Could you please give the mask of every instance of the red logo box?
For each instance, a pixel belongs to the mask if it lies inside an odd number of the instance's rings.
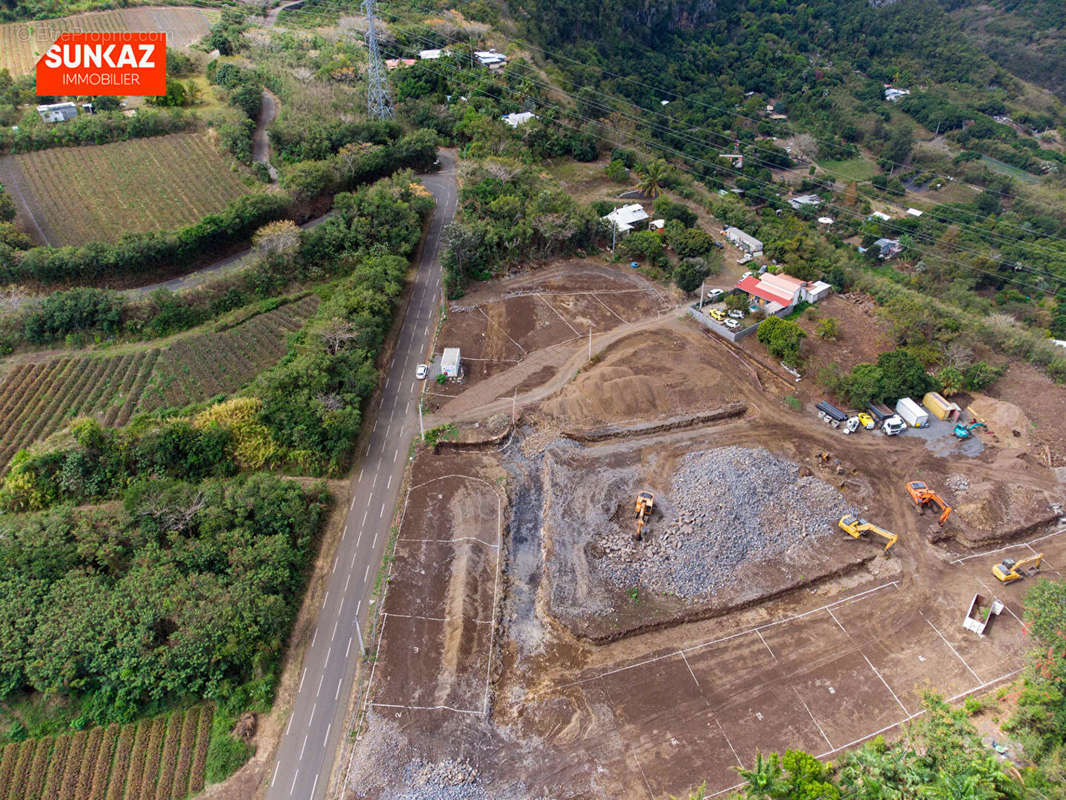
[[[166,33],[110,32],[62,33],[36,64],[36,91],[38,96],[90,95],[95,96],[161,96],[166,94]]]

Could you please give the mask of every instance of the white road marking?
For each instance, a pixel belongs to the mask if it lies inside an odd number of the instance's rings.
[[[368,563],[364,574],[364,584],[367,582],[370,566]]]
[[[353,568],[357,557],[357,553],[353,551],[353,553],[350,565],[350,569]]]
[[[925,616],[921,611],[919,611],[929,626],[933,629],[952,652],[974,677],[981,683],[981,679],[977,674],[968,664],[957,651],[943,635]]]
[[[320,677],[320,681],[317,688],[315,697],[318,697],[324,680],[324,672]],[[328,657],[327,660],[328,662]]]
[[[270,784],[271,789],[276,781],[277,774],[280,767],[280,759],[276,765]]]
[[[380,531],[376,531],[374,539],[372,545],[372,549],[376,549],[377,545],[378,538]]]
[[[905,714],[909,713],[907,709],[879,671],[874,666],[868,657],[863,653],[862,655],[872,670],[877,676],[896,701]]]
[[[305,738],[304,738],[299,757],[299,760],[303,761],[302,760],[305,750],[308,737],[305,733]]]
[[[311,645],[312,649],[313,648],[317,639],[317,634],[318,630],[316,627],[313,637]]]
[[[841,630],[847,634],[846,630],[833,613],[831,609],[827,608],[826,610]]]
[[[399,453],[399,449],[394,451],[393,464],[397,463]]]
[[[294,711],[290,716],[289,721],[286,728],[285,735],[288,736],[291,729],[293,720],[295,715]]]
[[[303,683],[306,676],[307,670],[306,665],[303,671],[298,689],[298,694],[302,689]]]
[[[350,572],[347,577],[344,592],[347,593],[351,577],[351,576]]]
[[[350,510],[353,510],[355,504],[356,498],[353,497],[352,501],[350,505]]]
[[[385,505],[383,502],[379,514],[379,519],[383,518],[383,514],[385,509]]]
[[[766,642],[760,631],[756,630],[756,633],[766,648],[770,653],[772,657],[776,660],[776,655],[770,647]]]
[[[339,698],[339,694],[343,680],[343,678],[338,678],[338,685],[335,694],[335,703]]]
[[[390,475],[387,482],[386,491],[387,491],[392,488],[391,487],[392,475]],[[395,464],[395,460],[394,458],[394,462]]]
[[[362,467],[359,475],[358,482],[362,481],[365,469],[365,467]]]
[[[349,657],[350,653],[350,649],[352,641],[352,640],[351,636],[349,638],[346,649],[345,657],[346,659]]]
[[[335,638],[339,622],[339,620],[338,619],[335,623],[333,631],[331,638],[331,641],[335,640]]]
[[[324,739],[324,746],[327,741],[328,742],[330,731],[331,733],[331,723],[329,723],[327,727],[327,730]],[[339,689],[339,685],[341,684],[338,684],[338,691]],[[312,790],[312,796],[313,794],[313,790]]]
[[[392,421],[390,417],[390,421],[387,427],[385,434],[385,438],[388,439],[391,428]]]
[[[290,797],[293,793],[299,772],[298,768],[294,774],[293,782],[290,790]]]
[[[313,798],[314,792],[317,786],[317,781],[319,776],[316,774],[311,793],[308,798]]]
[[[365,527],[366,522],[368,514],[368,510],[364,512],[364,516],[362,522],[362,526],[360,527]]]
[[[357,633],[360,643],[361,650],[365,652],[365,645],[363,639],[361,635],[361,629],[359,625],[358,619],[355,619],[356,625]],[[349,638],[349,647],[351,640]]]
[[[350,525],[346,524],[343,530],[342,538],[346,538],[348,534],[349,528],[349,526]]]
[[[324,597],[322,605],[322,609],[324,610],[328,601],[329,593],[328,589]]]
[[[339,559],[335,559],[334,562],[331,572],[331,575],[335,573],[337,564]]]
[[[361,599],[357,602],[356,615],[357,616],[358,616],[360,612],[361,603]]]
[[[807,711],[812,721],[827,744],[832,750],[833,746],[807,704],[799,694],[798,690],[793,687],[794,691],[804,707]]]

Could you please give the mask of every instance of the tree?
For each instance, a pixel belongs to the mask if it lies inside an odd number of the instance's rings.
[[[882,370],[881,399],[896,399],[907,396],[915,396],[920,397],[934,388],[932,380],[919,360],[909,351],[899,349],[878,355],[877,366]]]
[[[252,247],[260,255],[292,254],[300,244],[300,228],[291,220],[277,220],[259,228],[252,237]]]
[[[637,260],[647,260],[655,266],[663,257],[663,242],[661,237],[653,231],[633,231],[623,240],[622,249],[627,256]]]
[[[798,363],[800,344],[806,334],[796,322],[776,317],[770,317],[759,324],[756,335],[759,341],[767,347],[768,352],[786,363],[794,366]]]
[[[836,340],[839,336],[839,323],[837,319],[833,317],[826,317],[819,322],[817,334],[822,340]]]
[[[981,391],[990,386],[1003,375],[1004,368],[996,368],[983,361],[977,361],[963,369],[962,374],[965,388],[970,391]]]
[[[676,285],[685,292],[691,293],[698,288],[709,274],[706,264],[701,258],[685,258],[674,270],[674,280]]]
[[[644,195],[654,198],[659,196],[662,191],[662,185],[669,171],[669,166],[665,160],[660,158],[646,164],[639,172],[639,179],[638,188]]]
[[[0,222],[7,222],[13,220],[16,215],[16,207],[14,202],[10,196],[5,191],[3,184],[0,184]]]
[[[946,366],[937,373],[937,379],[940,384],[940,393],[946,397],[950,397],[962,391],[964,387],[964,377],[962,372],[958,369],[951,366]]]
[[[882,387],[884,381],[882,369],[876,365],[868,363],[861,363],[854,366],[849,374],[842,379],[841,390],[850,405],[860,408],[865,408],[869,402],[883,400]]]

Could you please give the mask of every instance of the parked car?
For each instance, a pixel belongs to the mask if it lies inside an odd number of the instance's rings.
[[[725,313],[720,309],[712,309],[708,312],[711,318],[719,322],[723,322],[726,318]]]
[[[735,319],[743,319],[745,315],[745,311],[738,309],[732,309],[728,311],[728,316]]]
[[[875,426],[875,422],[872,416],[865,412],[859,412],[856,416],[864,429],[873,430]]]
[[[716,300],[721,297],[724,293],[723,289],[712,289],[707,292],[706,296],[707,300],[712,301]]]
[[[725,320],[724,323],[727,328],[735,330],[740,328],[740,323],[735,319],[730,318]]]
[[[428,365],[424,364],[418,364],[416,370],[416,377],[418,380],[422,380],[426,378],[428,374]]]

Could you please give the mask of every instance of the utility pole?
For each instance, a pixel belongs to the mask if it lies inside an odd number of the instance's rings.
[[[362,4],[367,17],[367,26],[366,38],[368,49],[368,65],[367,72],[368,94],[368,113],[371,118],[379,120],[390,119],[393,115],[392,102],[388,87],[385,69],[380,54],[374,14],[375,0],[363,0]]]

